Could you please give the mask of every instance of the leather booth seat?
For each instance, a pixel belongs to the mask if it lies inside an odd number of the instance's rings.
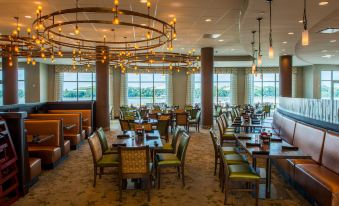
[[[62,122],[61,120],[25,120],[25,128],[27,132],[27,135],[36,135],[34,134],[43,135],[53,135],[53,138],[41,143],[37,144],[32,144],[28,146],[29,157],[36,157],[41,159],[43,166],[50,167],[54,167],[56,163],[60,160],[62,152],[64,145],[61,128]]]
[[[312,199],[316,201],[318,205],[329,206],[339,206],[339,145],[339,134],[322,129],[300,123],[290,119],[287,117],[280,115],[279,118],[281,129],[280,127],[281,136],[285,141],[290,142],[295,146],[299,147],[300,150],[309,155],[312,159],[300,159],[278,160],[276,162],[281,170],[288,175],[290,179],[304,190]]]
[[[39,158],[30,157],[29,159],[30,173],[30,179],[31,183],[32,183],[37,180],[38,177],[41,173],[41,159]]]
[[[64,147],[62,156],[64,156],[69,155],[67,154],[71,151],[70,150],[71,145],[70,140],[64,140]]]

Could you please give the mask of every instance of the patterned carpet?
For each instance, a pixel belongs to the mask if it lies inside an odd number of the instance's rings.
[[[16,202],[15,206],[62,205],[62,206],[103,205],[139,205],[143,206],[152,205],[170,206],[181,205],[223,205],[224,195],[219,188],[218,178],[213,175],[214,165],[214,157],[213,146],[209,135],[208,130],[201,130],[200,133],[191,132],[191,140],[188,146],[186,168],[185,172],[186,176],[186,187],[183,188],[181,181],[177,178],[176,174],[166,174],[162,175],[161,189],[152,189],[151,194],[151,201],[148,203],[146,193],[140,190],[129,190],[123,192],[123,202],[118,202],[118,191],[117,182],[113,176],[103,176],[102,179],[97,179],[97,184],[95,188],[92,187],[93,179],[93,167],[91,153],[87,141],[76,151],[71,151],[68,158],[62,162],[53,170],[43,172],[38,182],[32,187],[27,195]],[[289,185],[285,183],[275,169],[273,169],[273,184],[277,191],[278,200],[260,200],[259,204],[265,206],[293,206],[297,205],[304,206],[311,205],[303,198]],[[228,205],[237,205],[241,206],[254,205],[254,200],[250,193],[241,193],[237,192],[229,195]],[[111,136],[119,131],[118,122],[113,122]]]

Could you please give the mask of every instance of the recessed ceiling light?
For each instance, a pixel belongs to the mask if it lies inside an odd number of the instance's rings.
[[[140,0],[141,3],[147,3],[147,0]]]
[[[181,50],[185,50],[185,48],[181,48]]]
[[[216,39],[220,37],[222,35],[220,34],[205,34],[204,33],[203,38],[210,39]]]
[[[288,35],[294,35],[294,32],[289,32]]]
[[[328,1],[321,1],[320,3],[319,1],[319,6],[324,6],[328,4]]]
[[[204,22],[211,22],[213,20],[209,18],[204,20],[206,21]]]
[[[141,23],[141,26],[145,26],[147,25],[143,23],[142,25]]]
[[[102,29],[103,32],[107,32],[109,30],[105,29]]]
[[[76,35],[72,32],[70,33],[68,34],[72,36]]]
[[[299,20],[298,23],[303,23],[303,20]]]
[[[327,34],[331,34],[339,32],[339,28],[328,28],[324,29],[318,32],[320,33]]]
[[[333,39],[335,40],[330,40],[330,43],[334,43],[338,40]]]
[[[232,48],[231,51],[235,51],[236,50]]]
[[[177,38],[174,38],[176,39],[172,39],[175,41],[177,41]]]
[[[287,44],[287,41],[284,41],[281,43],[286,44]]]
[[[335,56],[336,55],[327,54],[329,55],[324,55],[321,57],[326,58],[330,58]]]
[[[26,16],[24,17],[28,19],[29,19],[33,18],[32,17],[28,15]]]
[[[141,37],[141,40],[145,40],[145,37]]]
[[[220,42],[224,42],[224,39],[219,39],[218,41]]]
[[[170,18],[174,18],[176,16],[174,14],[170,14],[169,16]]]
[[[324,53],[329,51],[328,50],[323,50],[320,52]]]
[[[39,5],[41,5],[41,2],[37,1],[35,1],[34,4]]]
[[[283,49],[280,51],[284,52],[287,50]]]

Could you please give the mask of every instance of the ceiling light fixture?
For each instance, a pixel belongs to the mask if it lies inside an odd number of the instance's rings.
[[[324,29],[319,31],[319,33],[326,34],[331,34],[339,32],[339,28],[326,28]]]
[[[270,20],[269,25],[270,23],[269,27],[270,25],[269,41],[269,57],[270,59],[274,58],[273,40],[272,37],[272,1],[274,0],[267,0],[267,1],[269,4],[270,15],[269,13]]]
[[[286,44],[287,44],[287,41],[284,41],[281,43]]]
[[[261,22],[263,18],[262,17],[258,17],[257,19],[259,27],[259,41],[258,56],[258,66],[261,66],[262,65],[262,61],[261,46]]]
[[[328,1],[321,1],[320,3],[319,1],[319,6],[323,6],[328,5]]]
[[[256,54],[255,45],[255,35],[256,31],[252,31],[252,35],[253,39],[251,43],[252,47],[252,74],[255,74],[256,70],[256,63],[255,52]]]
[[[332,39],[334,40],[330,40],[330,43],[334,43],[338,40]]]
[[[213,20],[209,18],[204,20],[206,21],[204,22],[211,22]]]
[[[289,32],[288,35],[294,35],[294,32]]]
[[[302,46],[308,46],[309,44],[309,33],[308,29],[307,14],[307,9],[306,0],[304,0],[304,8],[303,21],[304,31],[302,33]]]
[[[25,18],[29,19],[33,18],[31,16],[27,15],[26,14]]]
[[[220,42],[224,42],[224,39],[219,39],[221,40],[217,40]]]

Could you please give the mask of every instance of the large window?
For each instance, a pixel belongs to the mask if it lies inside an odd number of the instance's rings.
[[[339,71],[321,71],[321,98],[324,99],[328,99],[339,100]]]
[[[213,77],[214,86],[213,87],[213,98],[214,104],[218,104],[231,103],[231,74],[214,74]],[[193,74],[192,77],[192,94],[193,104],[200,103],[201,103],[201,74]]]
[[[79,73],[63,72],[65,73],[61,73],[63,79],[62,92],[62,100],[65,101],[76,101],[95,100],[96,98],[96,78],[95,73]]]
[[[214,103],[217,104],[221,105],[227,102],[227,103],[231,103],[231,74],[214,74],[214,86],[213,91]]]
[[[162,103],[167,104],[168,100],[168,90],[167,86],[168,78],[168,74],[143,74],[127,73],[127,104],[130,105],[137,106]]]
[[[19,69],[18,72],[18,98],[19,104],[24,104],[25,102],[25,70],[23,69]],[[3,79],[2,70],[0,70],[0,105],[3,105]]]
[[[254,91],[253,98],[253,103],[274,103],[274,104],[278,103],[279,99],[279,74],[277,73],[264,73],[261,75],[253,75],[253,85]]]

